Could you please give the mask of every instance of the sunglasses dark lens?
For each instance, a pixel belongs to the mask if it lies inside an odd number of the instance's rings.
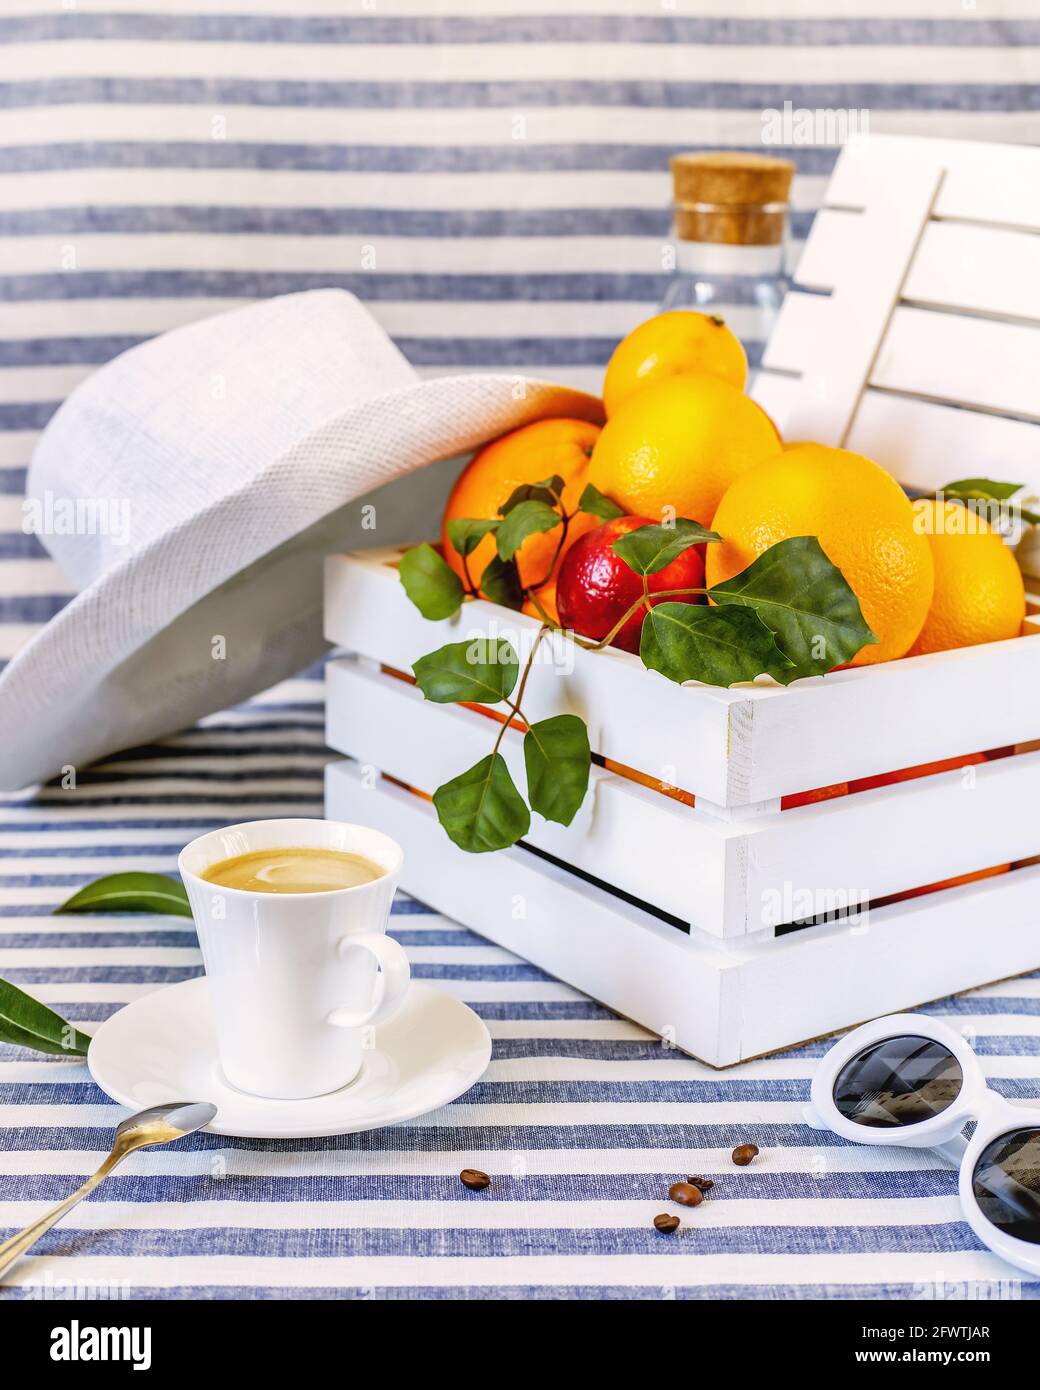
[[[985,1148],[977,1161],[973,1175],[973,1191],[983,1214],[995,1227],[1013,1237],[1040,1245],[1040,1130],[1034,1128],[1013,1131],[1000,1136]]]
[[[960,1093],[964,1076],[958,1061],[943,1044],[922,1037],[908,1036],[882,1040],[861,1051],[844,1066],[836,1079],[833,1091],[834,1102],[844,1118],[863,1126],[881,1128],[903,1127],[920,1123],[947,1109]]]

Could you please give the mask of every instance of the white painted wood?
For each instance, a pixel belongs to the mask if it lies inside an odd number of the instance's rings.
[[[1040,419],[1040,325],[1029,326],[910,307],[896,308],[870,375],[870,386],[1035,420]],[[839,434],[821,428],[827,422],[817,419],[815,395],[822,381],[823,407],[830,409],[833,378],[812,375],[820,344],[830,344],[847,329],[835,319],[838,310],[829,298],[793,292],[788,295],[764,360],[768,366],[787,372],[800,371],[799,363],[807,363],[806,372],[789,396],[783,413],[787,439],[839,440]],[[769,399],[756,384],[756,397],[768,411]],[[855,423],[850,430],[850,440],[857,432]]]
[[[540,664],[530,679],[525,705],[533,720],[569,711],[586,719],[598,753],[722,804],[729,802],[729,709],[744,700],[746,692],[702,687],[696,700],[689,699],[689,692],[646,670],[636,656],[614,649],[591,653],[565,641],[563,656],[572,663],[569,670]],[[333,643],[406,672],[419,657],[443,644],[480,634],[492,634],[528,644],[538,629],[537,621],[484,602],[468,603],[457,617],[434,624],[424,619],[407,599],[392,565],[401,552],[373,551],[363,555],[330,557],[326,563],[325,634]]]
[[[794,405],[790,428],[795,437],[844,443],[885,333],[944,173],[940,166],[907,168],[897,163],[887,168],[872,168],[875,185],[862,212],[854,215],[850,272],[837,280],[825,305],[827,331],[806,337],[800,344],[797,367],[801,374],[801,389]],[[786,321],[798,311],[798,299],[785,298],[764,362],[767,367],[780,365],[771,344],[789,333]],[[814,224],[799,266],[799,278],[811,283],[816,228]],[[822,236],[827,237],[828,220],[824,218]],[[842,225],[851,215],[842,214]]]
[[[931,490],[961,477],[980,476],[1021,482],[1040,489],[1040,424],[867,389],[845,446],[880,462],[906,486]],[[797,438],[791,429],[801,384],[796,377],[765,373],[757,378],[754,394],[787,440]]]
[[[529,960],[714,1066],[722,1066],[975,985],[1033,969],[1040,963],[1037,901],[1040,866],[873,912],[866,924],[854,929],[840,923],[806,929],[775,940],[716,948],[703,938],[687,940],[682,933],[516,848],[493,856],[467,856],[446,842],[428,803],[384,782],[368,787],[353,764],[331,764],[326,771],[326,811],[331,817],[363,821],[393,835],[405,848],[403,887],[440,911]]]
[[[735,963],[719,950],[701,944],[693,959],[690,940],[680,931],[518,848],[487,855],[466,855],[446,840],[428,803],[383,782],[367,789],[351,764],[331,764],[326,771],[326,813],[332,818],[363,822],[389,833],[403,846],[405,857],[401,886],[424,902],[659,1033],[674,1031],[676,1045],[706,1059],[737,1060],[737,1038],[720,1036],[720,979]]]
[[[1015,229],[933,220],[923,227],[919,245],[909,265],[901,293],[904,302],[1017,319],[1040,321],[1040,240],[1035,233]],[[809,290],[830,292],[853,273],[871,262],[871,220],[856,212],[824,208],[818,213],[797,270],[797,285]],[[813,296],[827,306],[828,296],[817,294]]]
[[[986,983],[1034,970],[1040,962],[1040,912],[1037,908],[1040,866],[1036,866],[871,912],[865,927],[848,931],[840,922],[793,933],[776,941],[746,946],[737,986],[741,1012],[740,1056],[747,1058]]]
[[[833,207],[861,208],[874,193],[877,168],[899,164],[905,167],[919,161],[929,169],[938,164],[947,171],[935,203],[934,216],[1040,230],[1040,152],[1035,147],[897,135],[872,134],[853,137],[843,148],[826,191],[826,203]]]
[[[1040,853],[1040,827],[1033,810],[1040,802],[1040,753],[1028,753],[937,774],[798,808],[747,826],[741,902],[728,904],[732,913],[743,911],[748,932],[861,902],[869,902],[1002,864],[1017,862]],[[819,899],[806,908],[814,893]]]
[[[528,686],[531,718],[569,711],[590,719],[594,750],[615,761],[689,791],[716,805],[757,811],[762,802],[833,783],[1040,737],[1040,707],[1035,696],[1040,669],[1040,641],[1031,637],[830,673],[782,689],[770,683],[724,689],[698,685],[677,687],[643,668],[637,658],[618,651],[590,652],[573,647],[574,670],[564,673],[545,665],[535,670]],[[392,566],[393,552],[369,552],[361,556],[332,558],[327,564],[326,633],[330,640],[351,651],[408,672],[417,657],[445,642],[484,632],[530,640],[535,622],[484,603],[467,604],[459,618],[438,624],[427,623],[408,601]]]
[[[842,671],[782,689],[748,691],[753,716],[739,747],[731,747],[731,757],[747,763],[741,785],[748,801],[761,800],[784,788],[780,794],[1027,741],[1037,734],[1013,731],[1037,727],[1040,715],[1036,693],[1040,670],[1040,645],[1033,636]]]
[[[902,296],[906,302],[970,311],[976,313],[1040,321],[1040,237],[1035,233],[1012,229],[934,221],[926,227],[905,281]]]
[[[931,490],[962,477],[984,477],[1021,482],[1040,489],[1040,427],[1036,424],[868,390],[848,440],[848,447],[879,461],[907,486]]]
[[[569,828],[534,817],[527,842],[708,934],[728,939],[772,929],[794,920],[862,903],[1040,853],[1040,829],[1030,811],[1040,800],[1040,753],[1031,753],[800,808],[737,821],[719,819],[595,768],[586,806]],[[327,667],[327,740],[330,746],[427,794],[489,752],[499,729],[476,712],[425,701],[416,687],[342,659]],[[525,787],[521,732],[508,731],[500,747],[518,787]]]
[[[871,385],[1036,420],[1040,419],[1040,326],[1028,326],[904,307],[896,310],[870,379]]]
[[[727,859],[742,834],[688,807],[594,767],[590,791],[575,821],[567,828],[534,815],[527,841],[578,868],[705,931],[719,935],[725,932],[724,896],[727,882]],[[418,689],[392,677],[359,669],[353,661],[339,659],[326,667],[327,742],[331,746],[428,794],[492,751],[499,725],[474,711],[427,702]],[[499,746],[518,788],[526,788],[522,732],[509,730]]]

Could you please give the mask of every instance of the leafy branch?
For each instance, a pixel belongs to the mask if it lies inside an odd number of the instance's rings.
[[[532,812],[564,825],[570,825],[587,793],[592,758],[587,727],[578,716],[566,713],[531,724],[522,705],[537,649],[546,633],[554,630],[589,651],[607,647],[631,618],[643,608],[640,653],[644,666],[679,684],[693,681],[725,687],[767,674],[782,684],[825,672],[852,659],[863,646],[878,641],[865,622],[856,596],[814,537],[794,537],[774,545],[737,576],[713,586],[650,591],[649,580],[693,546],[718,543],[724,538],[690,519],[642,526],[615,539],[611,548],[642,581],[642,592],[603,638],[595,642],[558,625],[536,593],[553,575],[574,515],[563,504],[564,480],[555,475],[514,489],[495,520],[454,519],[448,523],[448,538],[461,559],[462,580],[432,546],[421,544],[403,555],[399,573],[407,595],[426,618],[452,618],[466,601],[483,597],[517,611],[529,603],[543,622],[522,665],[510,641],[482,637],[445,645],[415,662],[413,673],[427,700],[506,707],[491,754],[435,791],[432,803],[447,834],[461,849],[477,853],[506,848],[529,832]],[[523,584],[516,557],[526,538],[560,529],[549,571],[535,583]],[[528,800],[520,794],[500,749],[507,730],[518,723],[526,727],[523,745]],[[576,508],[605,521],[625,514],[615,502],[589,484]],[[475,585],[466,562],[478,544],[493,533],[497,552]]]
[[[1029,525],[1040,525],[1040,515],[1012,501],[1013,497],[1025,487],[1024,483],[1001,482],[983,478],[970,478],[951,482],[938,489],[936,497],[959,502],[967,506],[980,503],[994,504],[1009,511],[1016,511],[1021,519]]]
[[[0,1043],[18,1046],[54,1055],[85,1056],[91,1040],[45,1005],[7,981],[0,979]]]

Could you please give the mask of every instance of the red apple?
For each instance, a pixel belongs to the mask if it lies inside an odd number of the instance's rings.
[[[559,571],[556,595],[560,621],[566,627],[595,640],[602,640],[642,593],[642,580],[612,549],[613,542],[626,533],[651,524],[646,518],[626,516],[603,523],[583,536],[571,546],[564,557]],[[652,594],[664,590],[704,587],[703,546],[696,546],[687,550],[659,572],[649,576],[649,587]],[[639,608],[614,637],[612,645],[634,653],[638,653],[645,609]],[[703,597],[696,595],[662,597],[651,601],[701,602]]]

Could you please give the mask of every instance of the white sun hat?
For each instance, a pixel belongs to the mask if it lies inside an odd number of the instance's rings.
[[[322,556],[343,546],[350,504],[396,476],[474,448],[515,427],[550,415],[600,420],[600,402],[580,392],[508,375],[465,375],[422,381],[359,302],[345,291],[323,290],[270,299],[177,329],[121,354],[76,389],[47,425],[30,464],[26,518],[79,592],[0,673],[0,787],[19,788],[185,727],[296,672],[322,654]]]

